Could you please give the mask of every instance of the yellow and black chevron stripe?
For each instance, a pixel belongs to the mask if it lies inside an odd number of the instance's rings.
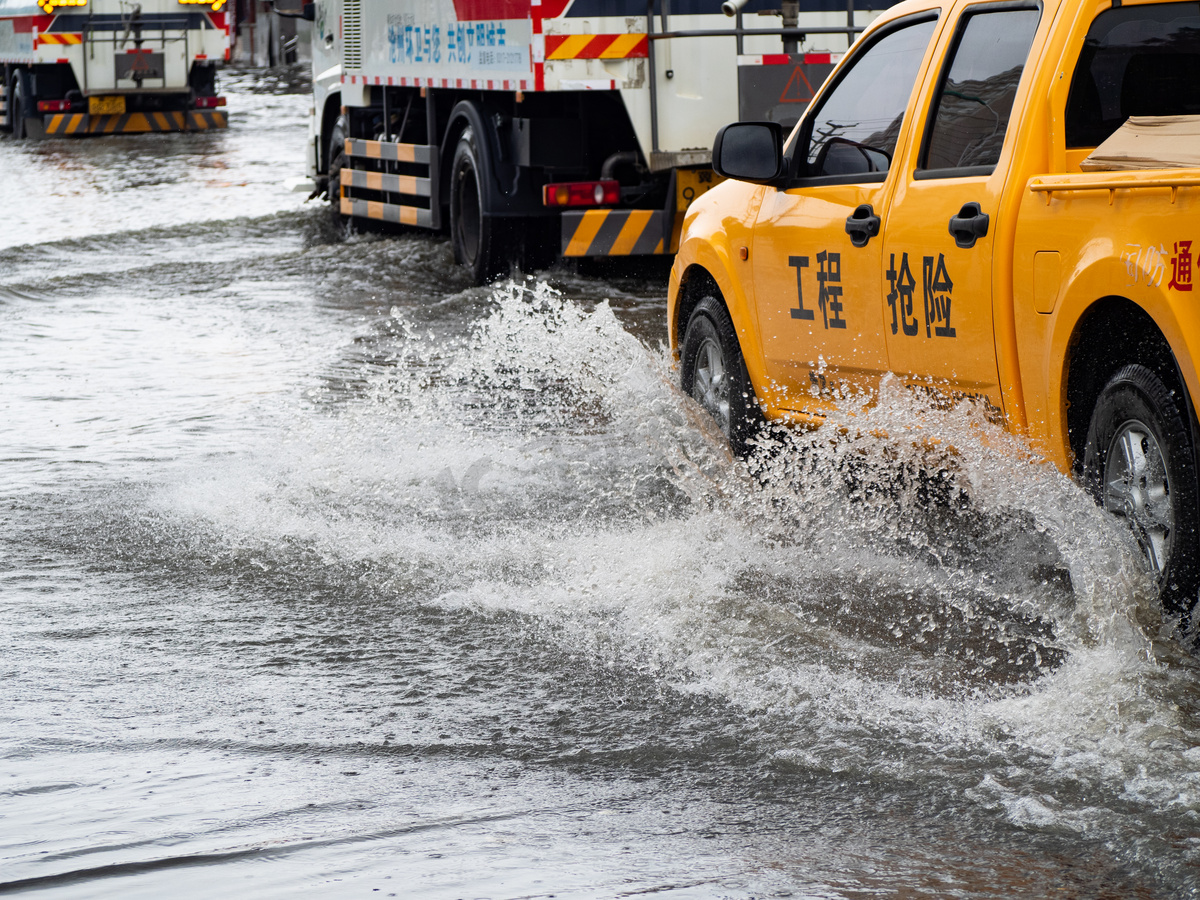
[[[569,257],[617,256],[662,254],[672,252],[671,221],[664,210],[588,210],[584,211],[567,211],[562,214],[562,256]]]
[[[629,34],[577,35],[547,35],[545,39],[545,60],[550,61],[573,59],[606,59],[643,58],[648,56],[648,34]]]
[[[51,45],[78,45],[82,43],[82,33],[54,32],[45,32],[37,35],[37,43]]]
[[[227,114],[223,111],[193,110],[187,112],[179,111],[144,113],[129,113],[121,115],[99,116],[71,113],[52,114],[44,117],[45,135],[125,134],[129,133],[170,132],[217,129],[227,127]]]

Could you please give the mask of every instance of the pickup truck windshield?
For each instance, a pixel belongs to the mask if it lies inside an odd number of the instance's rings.
[[[1099,14],[1088,32],[1073,79],[1066,111],[1066,142],[1069,147],[1093,147],[1103,142],[1130,116],[1154,116],[1200,114],[1200,13],[1195,2],[1142,6],[1118,7]]]

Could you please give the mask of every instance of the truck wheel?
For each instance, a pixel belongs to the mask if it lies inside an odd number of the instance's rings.
[[[16,70],[13,74],[9,83],[8,114],[11,132],[14,139],[19,140],[26,138],[25,116],[28,109],[28,103],[23,85],[24,80],[20,72]]]
[[[1164,608],[1188,619],[1196,603],[1200,577],[1197,555],[1200,491],[1192,433],[1171,391],[1153,371],[1135,363],[1119,370],[1102,390],[1091,417],[1084,458],[1084,476],[1099,505],[1128,521],[1157,578]]]
[[[340,198],[340,174],[345,162],[345,134],[344,127],[339,123],[332,129],[329,141],[328,157],[329,163],[326,193],[331,205],[331,210],[335,218],[341,219]]]
[[[761,427],[763,420],[745,365],[733,324],[720,297],[709,295],[701,299],[691,314],[686,328],[681,351],[681,387],[711,415],[727,438],[734,453],[739,456],[746,456],[750,449],[749,442]]]
[[[461,135],[453,157],[450,186],[450,227],[456,262],[470,268],[475,284],[483,285],[502,273],[507,264],[494,220],[486,210],[486,195],[482,182],[483,174],[473,129],[468,126]]]

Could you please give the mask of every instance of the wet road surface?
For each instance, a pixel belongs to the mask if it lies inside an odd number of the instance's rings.
[[[285,77],[230,73],[228,132],[0,145],[0,783],[0,893],[60,897],[1013,897],[1182,897],[1200,894],[1200,671],[1159,628],[1136,548],[1070,481],[1029,460],[972,409],[934,411],[889,388],[876,407],[812,435],[780,434],[748,467],[736,467],[694,404],[681,397],[664,340],[665,280],[653,274],[588,275],[564,268],[495,288],[471,288],[440,237],[346,233],[283,183],[301,173],[307,96]],[[910,472],[929,462],[920,435],[934,428],[959,450],[940,504]]]

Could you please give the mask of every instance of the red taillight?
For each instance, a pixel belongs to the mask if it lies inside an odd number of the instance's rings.
[[[548,184],[543,187],[543,204],[547,206],[571,207],[578,206],[615,206],[620,200],[620,184],[614,180]]]
[[[53,100],[49,101],[38,101],[38,112],[62,112],[69,111],[71,107],[71,101],[67,100]]]
[[[202,109],[206,109],[224,106],[226,105],[226,98],[223,96],[205,96],[195,98],[195,108]]]

